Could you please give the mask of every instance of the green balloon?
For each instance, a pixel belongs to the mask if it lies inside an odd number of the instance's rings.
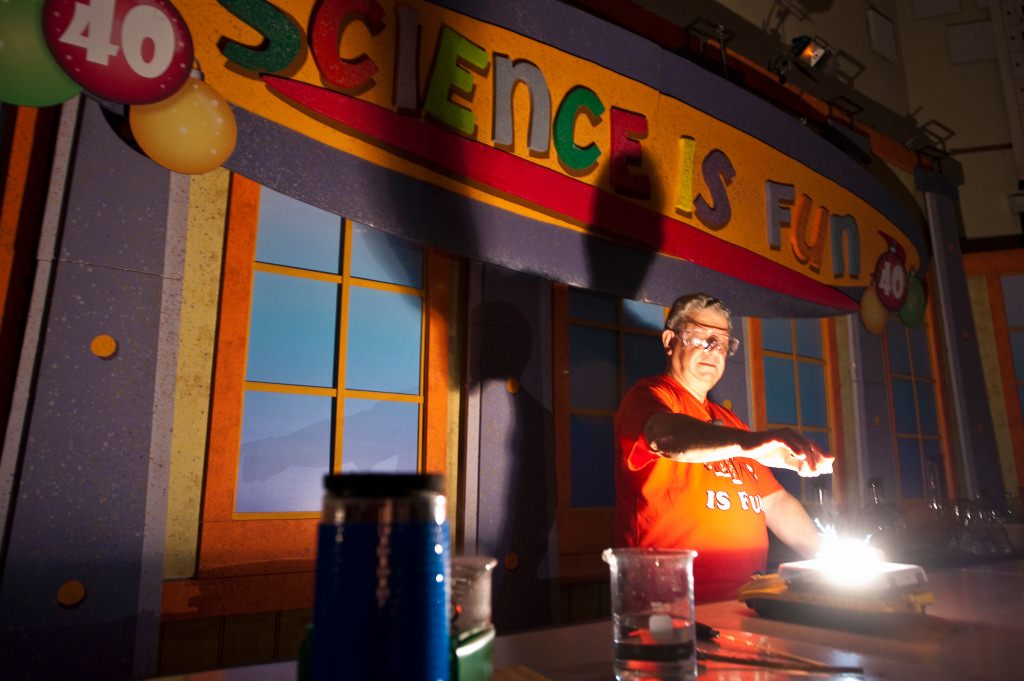
[[[926,304],[926,295],[923,285],[918,277],[914,275],[909,275],[907,295],[904,303],[898,313],[899,318],[906,327],[915,327],[920,326],[923,321]]]
[[[66,101],[80,92],[81,88],[63,72],[54,59],[44,39],[42,28],[43,0],[6,0],[0,3],[0,101],[22,106],[48,106]]]

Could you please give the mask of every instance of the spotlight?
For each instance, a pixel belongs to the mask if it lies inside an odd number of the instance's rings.
[[[805,35],[801,35],[793,39],[791,46],[791,52],[801,62],[809,68],[819,68],[824,66],[828,59],[831,53],[827,45],[819,39]]]

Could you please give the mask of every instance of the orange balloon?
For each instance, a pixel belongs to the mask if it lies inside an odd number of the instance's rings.
[[[199,174],[219,168],[228,158],[234,149],[237,137],[237,127],[231,107],[216,90],[198,78],[190,77],[179,90],[166,99],[151,104],[131,106],[129,112],[130,128],[138,144],[151,159],[170,170],[187,174]]]
[[[882,304],[874,287],[870,286],[865,289],[861,299],[861,303],[860,314],[862,322],[867,330],[874,334],[880,333],[884,330],[888,317],[888,312]]]

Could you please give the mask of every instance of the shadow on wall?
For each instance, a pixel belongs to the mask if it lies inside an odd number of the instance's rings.
[[[552,360],[550,352],[550,282],[494,266],[485,266],[480,306],[470,311],[470,327],[479,325],[480,341],[479,385],[481,397],[479,511],[480,552],[499,559],[493,578],[494,621],[499,631],[508,632],[559,623],[564,618],[559,600],[559,556],[556,527],[557,491],[551,394]],[[592,208],[593,230],[582,237],[582,252],[577,254],[581,280],[573,284],[618,297],[637,298],[655,255],[653,251],[613,242],[599,233],[627,227],[633,241],[657,249],[661,244],[661,222],[656,212],[637,210],[636,205],[610,192],[601,192]],[[611,181],[607,172],[600,180],[604,187]],[[650,189],[647,194],[655,203],[658,199]]]

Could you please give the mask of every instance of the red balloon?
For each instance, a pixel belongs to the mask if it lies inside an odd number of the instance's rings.
[[[164,100],[181,87],[191,72],[193,57],[192,40],[184,19],[168,0],[46,0],[43,11],[43,32],[48,46],[56,61],[69,77],[89,93],[106,100],[123,104],[144,104]]]
[[[907,273],[903,262],[892,249],[881,255],[877,262],[873,276],[874,288],[876,289],[879,301],[887,310],[895,312],[901,308],[907,296]]]

